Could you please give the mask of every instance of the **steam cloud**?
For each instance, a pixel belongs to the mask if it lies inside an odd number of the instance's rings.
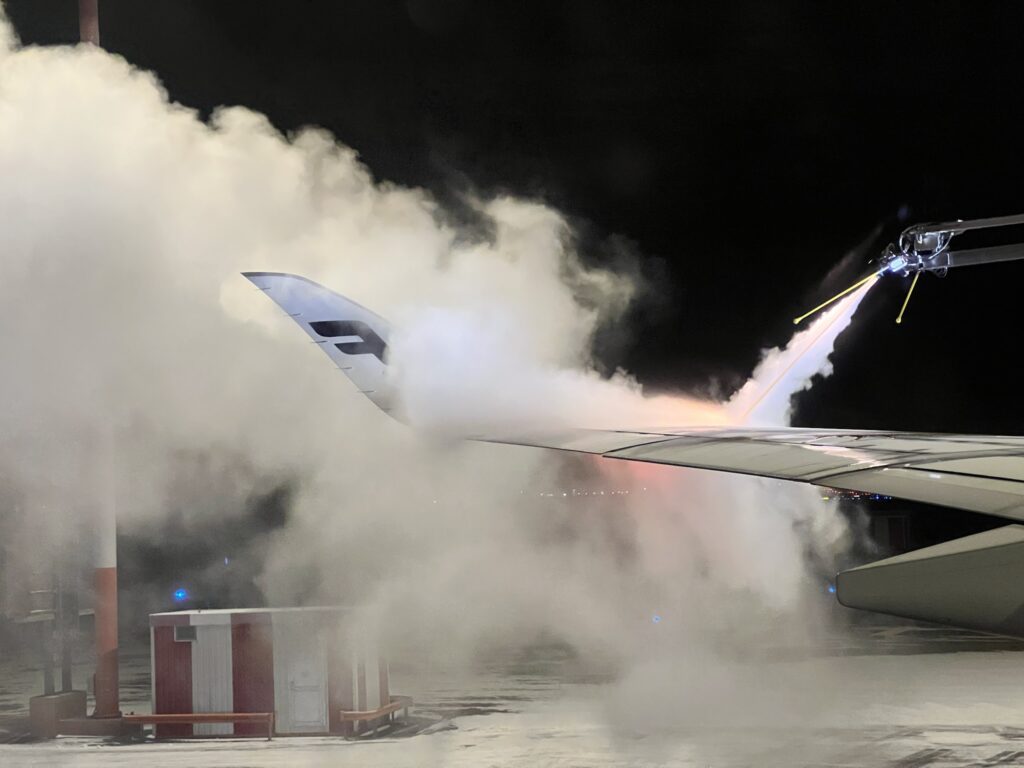
[[[786,421],[789,396],[829,366],[827,357],[859,294],[767,358],[730,403],[645,394],[624,372],[604,379],[591,366],[590,347],[597,329],[620,319],[637,286],[619,273],[583,265],[564,217],[541,203],[506,196],[469,201],[489,232],[486,238],[459,228],[427,192],[374,180],[354,151],[315,127],[285,138],[263,116],[239,107],[219,109],[206,124],[191,110],[171,103],[156,78],[103,51],[87,48],[20,48],[8,23],[0,19],[0,246],[5,268],[0,287],[0,474],[3,478],[4,589],[12,606],[41,543],[82,536],[94,508],[116,501],[121,530],[143,538],[171,514],[186,533],[212,518],[242,520],[252,497],[287,481],[295,485],[288,523],[247,556],[259,558],[259,587],[272,603],[354,603],[368,606],[398,651],[415,645],[437,659],[470,657],[486,648],[555,639],[628,670],[640,659],[740,656],[791,633],[803,642],[816,621],[808,598],[847,536],[844,524],[806,488],[697,472],[579,460],[522,448],[472,444],[438,438],[487,424],[614,427]],[[404,399],[417,431],[389,421],[366,402],[278,310],[238,274],[261,269],[299,273],[330,286],[389,318],[401,329],[393,348]]]

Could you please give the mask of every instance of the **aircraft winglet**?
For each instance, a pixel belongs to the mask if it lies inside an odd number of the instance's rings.
[[[359,390],[384,411],[391,411],[394,405],[394,392],[387,375],[388,346],[391,330],[387,321],[365,307],[306,278],[293,274],[273,272],[246,272],[242,275],[264,292],[307,333],[356,386]]]

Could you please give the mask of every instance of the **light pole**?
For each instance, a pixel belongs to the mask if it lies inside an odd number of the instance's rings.
[[[99,46],[100,42],[98,7],[98,0],[79,0],[80,41]]]
[[[95,707],[93,717],[119,717],[118,600],[116,543],[116,511],[113,479],[114,467],[113,439],[109,432],[99,453],[99,460],[103,465],[96,474],[101,486],[95,511],[96,517],[93,584],[95,605],[94,610],[96,666],[94,681]],[[80,42],[100,46],[98,0],[79,0]]]

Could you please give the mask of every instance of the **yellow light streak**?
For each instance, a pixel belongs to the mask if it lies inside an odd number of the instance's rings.
[[[866,283],[880,276],[876,273],[872,273],[816,307],[808,312],[794,319],[793,324],[795,325],[852,292],[859,288]]]
[[[920,273],[919,271],[914,274],[913,280],[904,301],[898,316],[896,320],[896,324],[901,324],[906,309],[919,277]]]

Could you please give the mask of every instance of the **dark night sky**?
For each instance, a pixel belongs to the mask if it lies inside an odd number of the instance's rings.
[[[357,149],[377,177],[430,188],[442,196],[464,185],[543,198],[575,217],[597,242],[618,234],[631,240],[668,300],[642,303],[631,319],[632,343],[607,354],[608,365],[624,365],[652,386],[694,386],[714,375],[728,386],[748,374],[761,347],[786,340],[792,317],[825,296],[820,280],[843,255],[881,224],[885,241],[900,231],[897,212],[905,206],[909,222],[1023,212],[1024,5],[957,2],[850,3],[792,2],[711,3],[659,2],[472,2],[468,0],[277,0],[100,0],[104,47],[161,76],[173,99],[206,112],[219,104],[242,104],[266,113],[281,130],[318,123]],[[799,421],[807,425],[1024,433],[1024,413],[1016,371],[1021,343],[1020,299],[1024,262],[979,268],[921,281],[903,327],[893,325],[904,290],[896,281],[870,296],[834,357],[836,374],[799,400]],[[71,42],[78,36],[75,0],[7,0],[6,7],[25,43]],[[845,275],[851,280],[865,269],[859,262]],[[600,261],[602,247],[587,248]]]

